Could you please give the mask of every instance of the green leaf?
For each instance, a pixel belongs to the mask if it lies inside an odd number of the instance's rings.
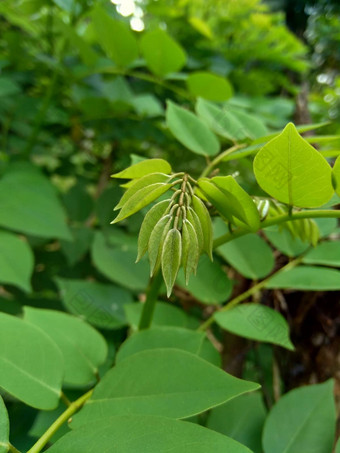
[[[144,93],[146,94],[135,95],[132,100],[132,103],[137,114],[143,117],[151,118],[164,115],[164,110],[161,102],[157,97],[150,93]]]
[[[38,309],[30,307],[25,307],[24,312],[24,319],[44,331],[55,343],[62,352],[64,360],[64,382],[70,385],[83,386],[94,382],[98,371],[98,366],[102,364],[105,360],[107,355],[107,345],[103,337],[91,326],[75,316],[53,310],[42,309]]]
[[[233,94],[233,90],[231,85],[227,79],[218,75],[208,72],[196,72],[189,75],[186,82],[189,90],[194,96],[201,97],[213,101],[223,101],[229,99]]]
[[[231,293],[232,287],[231,281],[221,267],[221,266],[216,259],[212,263],[206,255],[202,255],[199,262],[196,275],[192,276],[187,286],[186,287],[184,275],[180,272],[177,279],[177,283],[184,289],[189,292],[202,303],[207,304],[218,304],[226,301],[229,297]]]
[[[167,288],[167,296],[170,297],[177,275],[181,263],[182,255],[182,239],[181,234],[177,228],[171,228],[168,232],[165,238],[164,243],[162,250],[161,263],[163,277]]]
[[[161,173],[152,173],[142,177],[136,181],[132,180],[133,184],[129,186],[125,192],[117,205],[115,206],[114,211],[122,208],[127,202],[130,198],[140,190],[157,183],[166,183],[169,179],[169,175]]]
[[[60,291],[63,304],[69,312],[82,318],[94,326],[104,329],[114,329],[119,328],[127,324],[124,311],[124,305],[132,303],[133,299],[131,292],[111,284],[105,284],[91,281],[81,280],[73,280],[61,278],[57,278],[56,282]]]
[[[261,393],[255,391],[254,393],[242,395],[218,407],[211,409],[206,426],[208,428],[230,437],[250,448],[255,453],[262,453],[261,438],[262,431],[266,416],[266,412]]]
[[[158,159],[147,159],[137,163],[133,165],[118,173],[112,175],[113,178],[128,179],[137,179],[149,174],[154,173],[161,173],[170,174],[172,170],[170,164],[166,161],[162,159]]]
[[[184,219],[182,225],[182,265],[184,272],[186,283],[187,285],[191,274],[196,272],[196,270],[199,258],[199,248],[197,235],[194,226],[188,220]]]
[[[256,116],[245,112],[237,108],[235,108],[227,104],[222,111],[227,111],[237,119],[242,126],[242,130],[241,134],[243,134],[251,139],[255,139],[264,135],[268,133],[268,129],[261,120]],[[240,131],[237,132],[240,133]]]
[[[203,332],[199,332],[177,327],[154,327],[154,328],[141,331],[136,333],[131,336],[123,343],[118,352],[116,358],[116,364],[130,356],[145,350],[170,348],[184,350],[193,354],[199,355],[205,335]]]
[[[7,410],[5,405],[1,396],[0,397],[0,453],[7,453],[9,449],[9,422]]]
[[[161,218],[157,223],[151,233],[148,245],[148,254],[150,266],[150,275],[152,276],[158,269],[160,265],[162,252],[163,247],[165,238],[167,234],[170,229],[172,221],[172,216],[169,214]]]
[[[142,224],[140,230],[138,238],[138,254],[136,262],[138,262],[146,252],[148,248],[149,240],[152,232],[158,222],[165,214],[170,203],[171,199],[166,199],[155,204],[148,212],[145,216]]]
[[[214,317],[217,323],[224,329],[237,335],[254,340],[267,342],[280,345],[293,351],[294,347],[289,338],[289,328],[287,322],[280,313],[268,307],[258,304],[252,303],[250,304],[243,304],[225,311],[215,312]]]
[[[237,219],[247,226],[249,217],[254,221],[256,216],[252,219],[253,216],[251,211],[246,211],[233,193],[229,191],[222,189],[212,182],[212,180],[207,178],[200,178],[198,181],[198,185],[208,200],[219,212],[224,218],[230,222],[235,223],[236,219]],[[251,201],[254,205],[257,217],[259,220],[259,216],[255,204]],[[231,188],[232,191],[237,186]],[[228,178],[227,176],[222,178]],[[238,189],[236,193],[238,194]]]
[[[298,267],[288,270],[273,276],[266,285],[266,288],[275,289],[293,289],[307,291],[334,291],[340,289],[340,271],[316,266],[298,266]]]
[[[83,258],[90,248],[93,239],[94,233],[92,229],[87,227],[78,226],[74,226],[70,228],[73,237],[73,241],[60,241],[61,249],[67,260],[70,266],[73,266],[79,261]]]
[[[58,404],[60,395],[63,372],[63,357],[57,345],[40,329],[29,323],[10,315],[0,313],[0,364],[1,368],[0,379],[0,386],[6,391],[25,403],[36,408],[46,410],[54,409]]]
[[[187,220],[191,223],[194,228],[197,237],[199,253],[203,250],[204,244],[204,238],[202,225],[198,216],[194,210],[190,207],[189,207],[186,212]]]
[[[228,198],[234,197],[238,201],[239,205],[237,212],[239,213],[240,207],[243,212],[243,215],[238,217],[242,222],[246,224],[251,230],[256,231],[260,228],[260,217],[256,205],[253,200],[248,194],[236,181],[232,176],[223,176],[221,177],[213,177],[211,180],[214,184],[228,196]]]
[[[182,350],[172,349],[154,349],[137,353],[122,361],[107,373],[95,389],[93,395],[80,412],[72,419],[71,428],[77,428],[85,423],[102,420],[111,415],[138,414],[149,415],[161,415],[172,418],[186,418],[204,411],[239,395],[257,389],[258,384],[237,379],[218,368],[192,354]]]
[[[332,197],[334,190],[332,186],[331,175],[331,168],[325,159],[309,144],[299,135],[292,123],[289,123],[281,134],[273,139],[260,150],[256,156],[254,162],[254,170],[257,181],[263,190],[273,197],[282,202],[295,206],[309,208],[317,207],[327,202]]]
[[[208,156],[216,155],[220,149],[220,145],[216,137],[206,125],[204,122],[191,112],[181,107],[170,101],[167,101],[167,105],[166,118],[167,126],[176,139],[187,148],[197,154]]]
[[[18,84],[14,81],[7,77],[0,77],[0,97],[7,96],[13,96],[19,93],[20,92],[20,88]]]
[[[154,201],[167,191],[171,186],[171,184],[161,183],[154,183],[139,190],[131,196],[121,209],[118,215],[111,223],[113,224],[118,222],[134,214],[140,210]],[[131,189],[134,187],[132,185]]]
[[[28,234],[41,237],[72,240],[71,234],[66,224],[65,213],[56,195],[56,191],[47,178],[46,178],[34,167],[26,163],[15,163],[10,166],[0,181],[0,226]]]
[[[120,246],[112,246],[106,241],[105,237],[101,232],[96,232],[91,252],[93,261],[98,270],[109,279],[117,284],[128,288],[135,291],[145,290],[148,282],[149,273],[147,264],[144,260],[134,266],[132,273],[131,271],[131,263],[135,261],[136,249],[127,249],[124,245]]]
[[[163,77],[169,73],[178,71],[186,64],[186,55],[184,49],[164,30],[159,29],[145,32],[141,38],[140,45],[142,54],[146,61],[147,66],[155,75]]]
[[[97,5],[91,13],[92,21],[96,35],[97,40],[108,56],[110,58],[120,67],[126,67],[136,59],[138,55],[138,50],[136,41],[133,34],[128,26],[122,22],[114,19],[109,16],[102,7]]]
[[[275,262],[272,250],[262,238],[255,234],[247,234],[222,245],[218,249],[218,253],[234,268],[245,277],[252,279],[257,279],[265,277],[273,270]]]
[[[194,195],[192,198],[192,207],[197,215],[200,222],[202,228],[203,238],[203,249],[207,254],[210,258],[212,260],[213,233],[212,228],[212,224],[210,215],[205,205],[201,199]]]
[[[322,265],[340,267],[340,240],[336,241],[329,241],[321,243],[313,249],[312,249],[303,257],[303,262],[309,264],[318,264]]]
[[[335,453],[340,453],[340,438],[336,444]]]
[[[188,324],[188,316],[184,311],[173,305],[171,305],[167,302],[157,302],[151,326],[153,327],[158,326],[165,326],[186,327]],[[139,322],[143,307],[143,304],[139,303],[135,303],[131,304],[128,304],[124,307],[128,324],[135,330],[137,330]]]
[[[340,156],[338,156],[338,157],[336,160],[332,170],[332,178],[334,186],[334,188],[337,194],[340,196]]]
[[[203,99],[198,99],[195,110],[197,114],[209,127],[212,130],[217,134],[231,141],[237,141],[246,138],[245,130],[243,126],[234,115],[227,111],[222,109],[214,104],[210,102]]]
[[[17,286],[27,292],[31,291],[31,277],[34,265],[34,257],[32,251],[27,242],[21,239],[16,235],[0,230],[0,283],[9,284]]]
[[[125,453],[140,452],[147,453],[164,452],[170,449],[175,453],[185,453],[189,452],[200,453],[205,453],[213,447],[214,453],[252,453],[249,449],[227,437],[196,424],[171,419],[163,417],[132,415],[112,417],[106,420],[88,424],[64,436],[49,449],[48,453],[73,453],[78,450],[84,453],[91,453],[95,450],[99,452],[110,451],[117,453]]]
[[[282,396],[270,412],[265,424],[263,435],[263,445],[265,453],[291,453],[300,452],[327,453],[331,452],[334,440],[336,417],[333,393],[334,382],[330,380],[322,384],[306,386],[293,390]]]
[[[266,236],[273,245],[278,250],[282,253],[290,257],[294,257],[299,255],[307,250],[311,245],[302,241],[297,237],[292,237],[292,234],[286,229],[282,229],[278,226],[273,226],[264,230]]]

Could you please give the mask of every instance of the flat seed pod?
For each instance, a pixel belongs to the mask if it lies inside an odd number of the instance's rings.
[[[158,269],[160,261],[162,247],[164,241],[165,235],[169,230],[171,225],[172,219],[172,215],[166,215],[159,220],[155,226],[150,236],[148,247],[148,251],[150,266],[150,275],[152,276],[157,268]]]
[[[130,179],[137,179],[142,177],[151,173],[159,172],[164,173],[171,173],[171,168],[170,164],[166,161],[162,159],[148,159],[137,163],[131,166],[116,174],[112,175],[113,178]]]
[[[202,228],[203,236],[203,250],[207,253],[211,260],[213,259],[212,255],[213,235],[212,224],[210,216],[208,211],[205,205],[195,194],[192,198],[192,206],[199,219]]]
[[[168,181],[170,176],[162,173],[152,173],[141,178],[137,180],[133,180],[133,184],[126,190],[119,202],[114,209],[114,211],[121,209],[130,198],[141,189],[156,183],[163,183]]]
[[[190,274],[195,273],[197,268],[199,257],[199,251],[198,240],[197,235],[195,229],[191,223],[187,220],[183,220],[182,229],[182,265],[184,272],[186,283],[187,285],[189,280]]]
[[[146,215],[142,223],[139,234],[138,239],[138,255],[136,261],[137,262],[140,260],[147,250],[150,237],[151,234],[158,221],[164,216],[170,204],[170,199],[159,202],[150,209]]]
[[[199,218],[194,210],[190,207],[189,207],[186,214],[189,221],[193,226],[195,230],[197,236],[199,249],[199,254],[203,250],[204,244],[204,239],[202,227]]]
[[[172,228],[167,234],[163,246],[161,260],[161,264],[164,281],[166,285],[167,289],[167,297],[170,297],[172,289],[176,279],[179,268],[181,263],[182,253],[182,240],[180,232],[177,228]]]
[[[159,183],[155,183],[141,189],[133,195],[129,199],[123,207],[118,215],[111,223],[116,223],[132,215],[140,210],[155,200],[163,194],[170,188],[171,184]]]

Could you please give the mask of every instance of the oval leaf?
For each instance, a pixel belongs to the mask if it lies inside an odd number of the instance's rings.
[[[202,228],[203,238],[203,249],[207,254],[211,260],[213,259],[212,255],[213,237],[212,224],[210,215],[204,203],[198,197],[194,195],[192,198],[192,206],[199,219]]]
[[[0,453],[7,453],[9,449],[9,422],[7,410],[5,405],[1,396],[0,397]]]
[[[304,257],[302,261],[308,264],[318,264],[322,265],[340,267],[340,240],[336,241],[331,241],[323,242],[313,249],[311,249]]]
[[[167,125],[169,129],[179,142],[180,142],[187,148],[195,153],[202,155],[211,156],[216,155],[219,151],[220,145],[216,137],[206,125],[206,124],[191,112],[168,100],[167,104],[166,119]]]
[[[16,235],[2,231],[0,231],[0,283],[9,284],[17,286],[23,290],[29,292],[31,289],[31,285],[30,281],[33,270],[34,262],[34,257],[31,249],[25,241],[20,239]]]
[[[217,312],[214,315],[216,322],[224,329],[237,335],[254,340],[267,342],[280,345],[288,349],[293,350],[294,348],[289,338],[289,328],[287,322],[280,313],[268,307],[258,304],[243,304],[229,310]]]
[[[183,49],[165,30],[157,29],[159,30],[154,30],[144,33],[140,42],[141,50],[149,69],[155,74],[162,77],[169,73],[179,71],[184,65],[186,61],[186,55]]]
[[[300,136],[292,123],[289,123],[281,134],[265,145],[257,154],[254,161],[254,170],[257,181],[263,190],[276,199],[289,205],[308,208],[318,207],[326,203],[332,196],[334,192],[332,185],[331,172],[331,168],[322,155]]]
[[[227,79],[218,75],[208,72],[197,72],[189,75],[186,82],[189,90],[194,96],[201,97],[213,101],[223,101],[229,99],[233,94],[233,90],[231,85]]]
[[[131,453],[135,452],[152,453],[169,451],[169,449],[175,453],[185,453],[189,452],[200,453],[205,453],[213,447],[214,453],[252,453],[248,448],[227,437],[196,424],[161,417],[128,415],[126,416],[111,417],[105,420],[88,424],[79,429],[65,435],[47,451],[51,453],[73,453],[78,450],[84,453],[91,453],[95,450],[99,452]]]
[[[159,220],[155,226],[150,236],[148,247],[148,253],[150,265],[150,275],[152,276],[156,270],[158,270],[161,260],[162,251],[165,238],[171,226],[172,220],[172,215],[166,215]]]
[[[29,323],[10,315],[0,313],[0,386],[5,390],[23,402],[38,409],[49,410],[57,407],[61,391],[63,371],[63,357],[57,345],[40,329]]]
[[[236,378],[196,356],[185,351],[174,349],[155,349],[134,354],[121,362],[108,372],[96,387],[90,400],[86,402],[84,408],[72,419],[71,428],[77,428],[85,423],[103,420],[108,416],[130,414],[161,415],[173,418],[185,418],[197,414],[222,403],[241,394],[258,389],[259,385]]]
[[[24,319],[44,331],[55,343],[62,352],[64,360],[64,383],[74,385],[85,385],[94,381],[98,372],[98,366],[102,364],[105,360],[107,355],[107,345],[103,337],[95,329],[78,318],[71,315],[53,310],[42,309],[38,309],[30,307],[25,307],[24,312]]]
[[[298,267],[291,269],[273,276],[266,285],[266,288],[275,289],[293,289],[307,291],[331,291],[340,290],[340,271],[337,270],[313,266],[298,266]]]
[[[333,381],[330,380],[322,384],[307,386],[292,390],[282,397],[271,410],[265,424],[263,435],[263,445],[265,453],[291,453],[300,452],[327,453],[331,452],[334,440],[336,417],[333,393]]]
[[[199,258],[199,248],[197,235],[193,226],[189,221],[185,219],[182,225],[182,265],[184,272],[186,283],[187,285],[189,280],[190,274],[195,273],[197,266]]]

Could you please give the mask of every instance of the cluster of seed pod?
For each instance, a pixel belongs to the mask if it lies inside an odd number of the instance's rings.
[[[148,251],[151,276],[161,268],[164,280],[166,284],[169,298],[179,270],[182,265],[187,284],[191,273],[195,274],[201,253],[205,251],[212,258],[212,229],[210,216],[202,200],[195,195],[187,174],[183,174],[183,177],[173,182],[172,186],[174,192],[171,198],[158,202],[147,213],[142,224],[138,240],[138,251],[137,262]],[[178,183],[179,189],[175,188]]]

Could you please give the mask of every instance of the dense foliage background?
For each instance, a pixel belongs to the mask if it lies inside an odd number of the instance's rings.
[[[175,171],[186,171],[197,178],[214,157],[190,149],[174,137],[165,120],[168,100],[197,113],[209,122],[203,111],[216,104],[221,110],[221,125],[210,117],[210,126],[219,137],[221,151],[237,143],[245,146],[244,158],[219,162],[220,174],[234,174],[244,189],[254,196],[264,196],[252,173],[252,157],[262,142],[259,138],[281,130],[290,120],[297,125],[316,123],[304,136],[332,163],[340,153],[340,52],[340,9],[337,1],[181,0],[98,1],[86,0],[2,0],[0,8],[0,312],[22,317],[22,306],[53,309],[77,315],[100,331],[108,344],[108,351],[95,374],[102,376],[111,367],[121,343],[136,329],[150,276],[146,259],[135,265],[138,232],[146,210],[117,225],[111,225],[113,210],[124,190],[109,176],[148,157],[168,160]],[[205,356],[234,376],[262,383],[262,393],[250,402],[244,401],[223,409],[252,429],[239,433],[236,426],[223,426],[217,409],[206,423],[207,414],[194,421],[229,435],[261,453],[261,433],[265,415],[282,394],[300,386],[335,379],[335,398],[339,401],[340,272],[328,280],[324,269],[340,267],[338,219],[318,219],[321,237],[334,243],[308,264],[326,265],[315,273],[300,274],[298,281],[279,284],[252,295],[252,299],[280,312],[289,323],[294,352],[271,344],[257,342],[214,326],[207,338]],[[242,293],[308,249],[310,245],[283,229],[273,228],[248,241],[232,242],[218,248],[213,264],[202,256],[197,275],[186,287],[180,276],[169,301],[162,290],[153,325],[197,328],[217,307]],[[2,392],[10,420],[12,444],[25,452],[65,408],[63,403],[54,411],[37,410]],[[95,375],[66,383],[64,390],[69,400],[74,400],[95,384]],[[229,230],[217,216],[214,225],[216,238]],[[340,199],[335,195],[329,205],[336,206]],[[64,427],[52,441],[69,429]],[[235,126],[230,117],[239,121]]]

